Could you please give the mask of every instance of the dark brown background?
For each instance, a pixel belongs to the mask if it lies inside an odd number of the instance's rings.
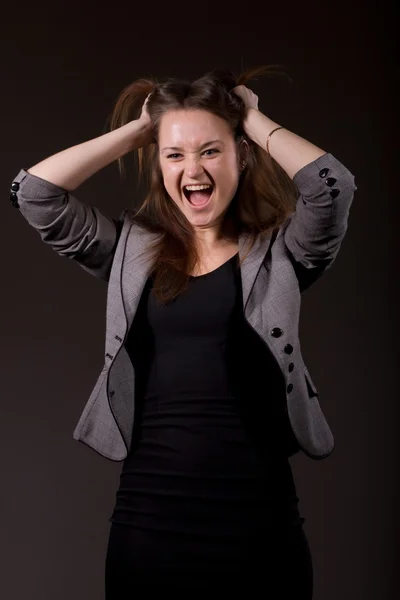
[[[17,172],[60,150],[101,134],[118,93],[131,81],[146,74],[193,78],[218,65],[238,70],[263,63],[282,63],[295,81],[293,85],[260,79],[252,86],[260,98],[260,109],[273,119],[335,155],[355,174],[358,190],[351,211],[349,229],[334,267],[303,296],[301,332],[304,357],[319,389],[322,406],[335,435],[336,449],[326,461],[313,461],[300,454],[292,460],[305,527],[314,556],[316,600],[388,600],[394,598],[395,548],[399,527],[395,492],[397,451],[396,436],[398,393],[396,384],[398,303],[395,286],[398,273],[398,166],[393,133],[396,121],[393,82],[396,73],[394,17],[390,5],[316,2],[271,5],[242,2],[237,3],[177,2],[98,6],[64,2],[48,7],[29,4],[4,9],[1,21],[2,146],[1,175],[2,202],[0,248],[2,260],[1,311],[1,563],[0,592],[6,600],[101,600],[103,596],[103,571],[109,525],[121,464],[108,461],[72,439],[72,432],[103,363],[106,286],[46,247],[8,200],[10,183]],[[114,216],[134,200],[134,174],[121,182],[115,163],[84,184],[76,195]]]

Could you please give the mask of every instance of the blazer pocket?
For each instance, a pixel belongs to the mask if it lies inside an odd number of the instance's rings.
[[[306,367],[304,365],[304,371],[308,392],[310,397],[316,396],[320,395]]]

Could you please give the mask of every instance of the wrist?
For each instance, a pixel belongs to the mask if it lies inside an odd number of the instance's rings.
[[[269,133],[274,129],[280,125],[259,111],[260,110],[251,107],[248,111],[244,124],[245,131],[249,138],[265,150],[266,150],[266,143]]]
[[[128,122],[123,128],[124,130],[123,134],[126,142],[126,151],[128,152],[136,150],[144,145],[145,140],[148,129],[144,123],[139,119]]]

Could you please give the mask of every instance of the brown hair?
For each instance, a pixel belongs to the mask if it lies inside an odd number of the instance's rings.
[[[154,292],[161,303],[169,302],[186,289],[190,274],[197,265],[199,259],[196,247],[194,228],[169,196],[164,186],[159,157],[157,140],[161,117],[169,110],[186,109],[199,109],[208,111],[224,119],[229,125],[236,141],[246,140],[249,147],[246,169],[241,176],[237,191],[229,206],[222,225],[222,234],[233,226],[235,237],[244,231],[250,234],[250,242],[246,255],[250,252],[258,235],[263,235],[280,226],[295,209],[296,189],[290,177],[266,151],[246,136],[243,127],[245,108],[242,99],[230,91],[235,87],[245,83],[256,75],[277,73],[276,65],[248,69],[237,78],[231,71],[215,70],[192,82],[170,78],[163,82],[152,79],[139,79],[124,89],[118,98],[111,116],[111,130],[139,117],[145,99],[151,93],[147,105],[153,129],[155,143],[136,150],[139,170],[139,182],[146,176],[148,192],[143,202],[133,213],[134,221],[149,231],[161,234],[152,246],[152,272],[154,279]],[[123,170],[122,158],[118,165]]]

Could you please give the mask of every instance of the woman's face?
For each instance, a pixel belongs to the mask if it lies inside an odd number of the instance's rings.
[[[165,188],[172,199],[195,228],[208,228],[217,226],[234,196],[238,186],[240,171],[240,159],[235,141],[227,122],[214,114],[201,110],[181,110],[168,111],[161,119],[158,138],[160,162]]]

